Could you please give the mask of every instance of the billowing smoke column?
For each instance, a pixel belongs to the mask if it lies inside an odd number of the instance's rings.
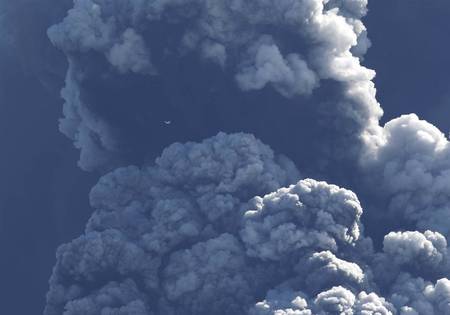
[[[79,165],[86,170],[111,170],[117,165],[138,164],[119,168],[103,176],[91,192],[90,201],[95,210],[82,236],[59,248],[47,298],[46,315],[112,314],[294,314],[298,315],[357,314],[427,315],[450,314],[450,260],[447,240],[450,235],[450,142],[438,129],[413,114],[399,117],[380,127],[381,110],[375,98],[374,72],[359,64],[370,44],[361,18],[366,14],[367,0],[320,0],[244,1],[172,0],[136,1],[76,0],[63,21],[48,30],[49,38],[68,56],[69,66],[63,95],[65,102],[60,128],[81,150]],[[216,129],[252,132],[282,153],[296,152],[291,160],[274,152],[250,133],[215,133]],[[331,180],[356,192],[307,177]],[[180,141],[167,147],[153,163],[157,151],[175,140]],[[204,138],[202,142],[184,142]]]
[[[354,314],[449,314],[450,281],[445,278],[450,269],[446,237],[438,232],[392,232],[385,237],[382,252],[375,252],[361,222],[363,211],[356,194],[337,186],[309,179],[298,181],[299,174],[292,162],[285,157],[275,155],[271,149],[252,136],[243,133],[227,135],[222,133],[200,143],[172,144],[151,166],[120,168],[104,176],[92,190],[90,197],[92,207],[96,209],[87,225],[85,234],[59,248],[45,314]]]

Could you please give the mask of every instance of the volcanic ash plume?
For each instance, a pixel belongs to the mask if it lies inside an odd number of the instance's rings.
[[[84,235],[59,248],[45,314],[231,314],[362,314],[443,314],[450,311],[446,302],[450,280],[436,278],[448,272],[447,243],[442,234],[428,231],[423,234],[416,232],[391,233],[385,237],[383,252],[375,252],[361,222],[362,208],[355,194],[339,187],[310,179],[298,180],[299,175],[293,163],[285,157],[275,155],[271,149],[252,136],[243,133],[227,135],[223,133],[199,143],[173,144],[151,166],[120,168],[104,176],[92,190],[90,199],[95,211],[89,221]],[[422,313],[424,307],[435,313]]]
[[[146,1],[76,0],[64,19],[47,31],[52,43],[64,52],[69,63],[63,95],[65,101],[60,128],[80,150],[79,164],[83,169],[107,172],[89,194],[93,212],[83,235],[59,248],[47,298],[46,315],[124,314],[299,314],[303,315],[352,314],[431,315],[450,314],[450,270],[448,242],[450,221],[449,197],[449,141],[438,129],[411,113],[379,126],[382,111],[375,98],[374,73],[360,64],[370,44],[362,19],[367,12],[366,0],[309,0],[253,1],[165,0]],[[276,153],[257,137],[292,159]],[[151,162],[163,147],[167,147],[155,161]],[[354,192],[329,183],[352,188]]]
[[[48,34],[53,44],[64,52],[69,62],[65,88],[62,93],[64,100],[64,117],[60,123],[60,130],[70,138],[81,151],[79,165],[86,170],[103,170],[138,161],[157,154],[164,147],[190,133],[198,139],[211,136],[219,131],[247,131],[268,139],[274,136],[257,122],[265,119],[263,111],[270,111],[271,124],[275,123],[284,130],[283,120],[295,118],[286,131],[299,141],[311,157],[309,162],[311,170],[319,158],[321,164],[344,157],[354,159],[360,150],[360,141],[376,132],[382,111],[375,98],[375,89],[371,80],[376,73],[359,64],[370,44],[361,18],[366,14],[367,0],[326,1],[322,0],[243,1],[173,0],[141,1],[78,0],[61,22],[49,28]],[[171,135],[161,125],[161,121],[176,117]],[[290,145],[282,145],[283,150],[289,151]],[[238,118],[249,109],[251,114]],[[318,142],[310,143],[310,137],[315,137]],[[212,113],[207,118],[205,112]]]

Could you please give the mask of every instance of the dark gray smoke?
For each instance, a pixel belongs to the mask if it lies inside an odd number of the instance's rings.
[[[91,191],[90,201],[94,211],[83,235],[59,248],[47,298],[46,315],[112,314],[286,314],[295,315],[358,314],[427,315],[450,314],[450,264],[448,255],[450,175],[449,140],[437,128],[413,115],[404,115],[380,126],[382,111],[375,97],[374,72],[360,64],[370,44],[362,19],[367,12],[367,0],[230,0],[219,2],[204,0],[77,0],[62,21],[47,30],[52,43],[66,55],[69,64],[62,95],[65,101],[60,128],[80,150],[80,168],[108,172]],[[356,193],[311,177],[352,188]],[[271,145],[279,155],[255,137]]]
[[[361,66],[360,61],[370,44],[361,18],[366,14],[366,1],[228,1],[213,3],[208,1],[98,1],[77,1],[62,22],[51,27],[48,32],[51,41],[67,55],[70,64],[63,93],[65,101],[63,118],[60,125],[62,132],[72,139],[81,152],[79,164],[84,170],[109,169],[114,166],[148,161],[156,157],[163,148],[175,141],[200,140],[222,131],[247,131],[270,143],[278,143],[276,149],[293,156],[297,164],[303,163],[312,173],[322,171],[337,172],[329,165],[331,160],[354,159],[360,149],[362,135],[375,128],[382,112],[375,98],[375,90],[371,81],[375,73]],[[292,142],[274,135],[272,129],[280,129],[278,134],[288,134],[304,147],[301,157],[292,148]],[[353,142],[352,150],[343,149],[343,144]]]
[[[240,312],[252,301],[259,284],[264,265],[251,267],[243,245],[238,236],[243,213],[246,209],[246,202],[254,195],[266,193],[297,180],[299,176],[294,165],[287,158],[274,155],[271,149],[249,135],[241,134],[230,135],[220,134],[201,143],[175,144],[166,149],[154,166],[121,168],[102,178],[90,193],[91,205],[96,209],[88,224],[85,235],[58,249],[58,261],[51,280],[51,287],[48,297],[47,314],[61,314],[68,304],[78,305],[95,298],[99,292],[109,291],[113,280],[119,286],[129,287],[122,282],[136,283],[138,296],[144,296],[143,304],[151,309],[178,313],[177,309],[196,314],[212,309],[220,313],[226,310]],[[71,310],[68,314],[81,314]]]
[[[95,209],[83,236],[59,248],[45,314],[178,314],[182,312],[189,314],[288,314],[293,310],[304,314],[445,314],[450,311],[447,302],[450,283],[445,277],[449,271],[446,237],[437,232],[394,232],[386,235],[382,252],[375,252],[360,220],[363,213],[359,200],[353,192],[308,178],[286,188],[278,188],[295,181],[299,176],[294,165],[287,158],[275,156],[270,148],[247,134],[220,134],[201,143],[175,144],[166,149],[153,166],[120,168],[103,177],[90,193],[91,204]]]

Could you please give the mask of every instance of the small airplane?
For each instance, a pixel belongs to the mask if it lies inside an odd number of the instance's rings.
[[[165,125],[170,125],[171,123],[171,121],[169,120],[165,121],[164,122]]]

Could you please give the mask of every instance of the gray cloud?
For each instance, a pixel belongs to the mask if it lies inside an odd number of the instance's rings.
[[[450,307],[448,303],[450,288],[450,281],[446,278],[439,279],[434,283],[418,278],[411,278],[407,273],[399,276],[398,282],[392,287],[392,300],[394,305],[400,310],[401,314],[428,314],[432,315],[439,314],[448,314],[450,310]]]
[[[244,225],[241,231],[241,236],[247,247],[248,255],[267,260],[284,260],[303,249],[310,250],[330,250],[336,252],[356,242],[360,236],[359,219],[363,211],[355,195],[351,192],[323,182],[318,182],[308,179],[263,197],[256,197],[250,204],[250,210],[244,214]]]
[[[295,270],[299,277],[296,281],[302,281],[302,287],[308,288],[308,292],[315,293],[321,292],[324,289],[339,285],[357,289],[369,288],[368,277],[358,264],[337,258],[334,254],[328,251],[323,252],[316,252],[305,260],[301,261],[296,265]]]
[[[107,56],[108,61],[122,73],[125,73],[129,71],[136,73],[148,73],[150,74],[154,71],[150,59],[149,53],[146,48],[142,37],[137,34],[133,29],[129,28],[122,33],[120,42],[115,44],[110,50]]]
[[[374,72],[360,64],[370,44],[362,19],[367,11],[367,0],[338,0],[226,1],[219,3],[201,0],[122,1],[86,0],[76,2],[63,21],[48,30],[49,39],[68,56],[69,64],[63,95],[65,102],[60,128],[81,151],[79,164],[83,169],[103,171],[135,161],[142,166],[121,167],[103,176],[90,195],[94,211],[83,236],[59,248],[45,315],[93,308],[114,314],[129,311],[159,314],[247,314],[448,314],[449,270],[446,239],[449,235],[448,178],[448,140],[437,128],[413,115],[406,115],[379,126],[382,111],[375,97]],[[253,95],[258,95],[263,109],[269,103],[275,115],[269,124],[255,133],[279,135],[269,143],[283,149],[297,147],[303,152],[294,158],[302,173],[352,187],[364,203],[368,219],[364,220],[363,209],[355,193],[323,181],[301,179],[296,165],[249,134],[221,134],[198,143],[172,144],[150,165],[151,151],[172,139],[168,131],[153,126],[169,113],[190,119],[197,139],[213,130],[201,131],[202,114],[209,111],[229,114],[206,123],[212,125],[222,119],[229,129],[255,128],[260,121],[256,110],[243,125],[234,125]],[[286,119],[291,114],[305,116],[301,122],[289,120],[294,129],[285,134],[272,127],[280,117]],[[110,296],[123,291],[124,300],[97,302],[98,296]],[[383,249],[377,251],[381,239],[374,230],[384,235]],[[291,112],[284,105],[298,106]],[[182,126],[174,135],[185,132]],[[194,74],[199,85],[191,82]]]
[[[176,89],[171,94],[181,93],[179,87],[190,85],[191,77],[184,78],[182,71],[186,64],[196,64],[196,77],[220,75],[227,79],[218,85],[208,79],[211,92],[229,85],[233,92],[227,94],[229,101],[224,105],[239,111],[248,106],[241,100],[242,90],[263,93],[272,88],[290,101],[279,98],[276,102],[288,102],[299,107],[300,114],[306,98],[317,98],[328,89],[329,81],[334,83],[334,103],[314,107],[315,114],[331,121],[323,124],[336,124],[339,131],[322,136],[336,139],[325,159],[356,156],[360,146],[355,143],[370,136],[376,127],[382,112],[375,98],[375,90],[372,82],[375,72],[362,66],[360,61],[370,44],[361,18],[366,14],[367,1],[329,1],[315,0],[301,1],[285,0],[274,3],[267,1],[226,1],[214,4],[209,1],[188,1],[164,0],[148,2],[127,0],[123,1],[86,0],[76,2],[62,22],[51,27],[48,32],[51,41],[66,54],[71,65],[66,78],[64,117],[61,121],[61,129],[81,151],[79,166],[87,170],[109,168],[129,162],[128,151],[135,155],[146,149],[130,148],[132,141],[122,139],[126,133],[117,121],[102,113],[89,91],[93,81],[103,85],[106,78],[120,80],[127,74],[135,73],[140,80],[145,81],[149,92],[158,81]],[[147,124],[154,124],[159,112],[151,107],[151,102],[159,102],[156,92],[149,96],[145,106],[135,113],[127,113],[141,129]],[[191,100],[176,100],[176,107],[196,107],[198,102],[208,102],[210,91],[204,89]],[[217,74],[199,72],[209,62],[219,65],[210,67]],[[354,140],[355,146],[343,150],[341,144]],[[136,116],[145,115],[151,115],[141,122],[136,120]],[[226,117],[227,124],[233,129],[233,118]],[[162,104],[161,111],[168,111],[170,104]],[[121,111],[125,111],[126,104],[117,104]],[[276,111],[283,111],[282,106],[272,105]],[[316,125],[317,131],[326,129]],[[96,89],[96,95],[103,93]],[[324,143],[321,152],[327,147]]]
[[[181,309],[192,314],[204,313],[212,306],[219,313],[235,310],[241,312],[250,305],[259,281],[254,268],[249,268],[245,250],[239,239],[223,232],[237,233],[245,203],[255,194],[268,192],[297,179],[299,175],[292,163],[287,158],[275,156],[271,149],[252,136],[244,134],[220,134],[201,143],[174,144],[165,150],[154,166],[121,168],[104,176],[92,190],[90,197],[91,205],[96,209],[88,223],[85,235],[59,248],[57,255],[58,261],[51,279],[46,314],[58,314],[73,304],[93,303],[97,294],[113,279],[119,284],[126,279],[132,279],[143,296],[154,296],[153,300],[144,299],[143,304],[170,313]]]
[[[295,94],[311,94],[313,89],[317,87],[318,83],[318,79],[316,73],[309,68],[307,63],[297,54],[290,54],[284,58],[281,54],[279,49],[273,41],[272,37],[263,37],[248,49],[249,59],[250,60],[236,76],[236,80],[242,90],[257,90],[262,88],[269,83],[273,84],[275,89],[284,96],[289,97]]]
[[[332,314],[356,314],[360,315],[367,314],[374,314],[389,315],[396,314],[394,307],[383,298],[374,293],[368,294],[364,291],[356,295],[349,290],[341,286],[337,286],[320,293],[314,298],[308,298],[304,293],[287,290],[276,290],[269,292],[267,298],[262,302],[257,303],[249,314],[254,315],[267,315],[271,314],[288,315],[310,315],[315,314],[319,315]]]
[[[423,230],[428,229],[439,232],[445,236],[449,235],[450,218],[449,213],[449,176],[450,165],[448,140],[445,135],[430,123],[418,119],[417,115],[411,114],[394,119],[385,125],[373,146],[368,146],[361,160],[363,174],[362,178],[370,179],[362,191],[374,197],[372,199],[381,215],[387,214],[391,221],[400,221]]]
[[[140,315],[149,315],[153,314],[148,308],[145,302],[145,297],[137,288],[135,283],[131,280],[126,280],[122,283],[111,282],[97,292],[88,297],[83,298],[70,301],[67,305],[64,314],[71,315],[79,315],[83,314],[90,315],[98,314],[113,315],[127,315],[131,314]]]
[[[116,315],[134,311],[138,314],[208,314],[298,314],[438,314],[446,311],[447,278],[431,283],[447,273],[447,243],[444,236],[436,232],[392,232],[385,237],[383,252],[375,252],[360,220],[364,212],[355,194],[337,186],[309,179],[297,181],[299,176],[293,164],[286,158],[274,155],[271,149],[252,136],[242,133],[229,135],[221,133],[200,143],[173,144],[165,150],[152,166],[120,168],[104,176],[92,190],[90,197],[91,205],[96,209],[88,223],[85,234],[73,241],[60,247],[47,298],[46,315],[63,313],[74,314],[102,310]]]
[[[384,241],[383,251],[388,255],[390,260],[396,264],[400,265],[409,264],[415,264],[422,267],[427,266],[431,268],[435,268],[444,261],[447,255],[447,241],[442,235],[436,232],[426,231],[423,234],[416,231],[412,232],[392,232],[385,236]]]
[[[164,291],[168,301],[168,308],[175,310],[166,313],[177,314],[184,312],[190,314],[226,314],[231,313],[242,314],[251,303],[252,299],[252,288],[254,291],[255,283],[251,283],[253,271],[246,261],[244,250],[236,238],[228,234],[223,234],[217,238],[211,239],[206,242],[196,244],[190,249],[182,250],[171,255],[168,265],[164,268],[163,283]]]

